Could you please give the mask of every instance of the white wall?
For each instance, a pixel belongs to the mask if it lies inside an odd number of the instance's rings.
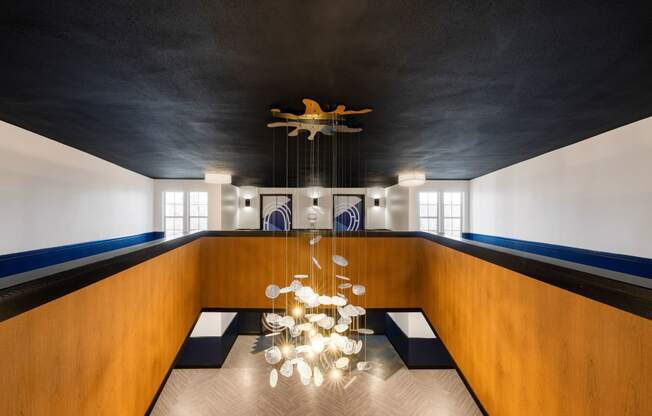
[[[419,192],[431,192],[435,191],[439,192],[440,204],[443,203],[443,192],[463,192],[462,207],[463,212],[462,229],[465,233],[468,229],[469,217],[470,213],[469,208],[469,181],[465,180],[429,180],[423,185],[409,188],[409,230],[419,230],[420,226],[419,221]]]
[[[405,231],[410,229],[410,192],[409,188],[396,185],[386,188],[386,224],[388,229],[395,231]]]
[[[238,228],[238,218],[239,214],[238,203],[239,198],[238,195],[238,188],[230,184],[220,185],[221,193],[221,225],[220,229],[225,230],[234,230]]]
[[[652,117],[631,124],[475,179],[470,183],[471,203],[471,232],[645,257],[652,258]]]
[[[153,180],[108,162],[23,129],[0,121],[0,254],[4,254],[69,244],[138,234],[152,231]]]
[[[312,188],[266,188],[242,187],[238,190],[238,229],[260,229],[260,196],[266,194],[292,194],[293,214],[292,223],[293,229],[310,229],[311,225],[306,217],[312,204],[312,198],[309,194]],[[385,209],[384,192],[382,188],[378,190],[365,188],[320,188],[319,206],[326,211],[324,215],[318,217],[316,228],[325,229],[332,229],[333,194],[364,194],[366,211],[365,216],[365,229],[385,229]],[[373,207],[373,197],[377,192],[380,197],[381,207]],[[245,196],[251,198],[251,207],[245,207],[244,203]]]
[[[163,231],[163,194],[167,191],[182,191],[186,193],[191,192],[208,192],[208,230],[219,230],[222,228],[221,223],[221,189],[219,184],[208,184],[203,179],[193,180],[174,180],[158,179],[154,181],[154,199],[153,214],[155,230]]]

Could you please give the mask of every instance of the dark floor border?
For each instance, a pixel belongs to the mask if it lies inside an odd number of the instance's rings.
[[[153,410],[158,399],[173,370],[179,356],[188,339],[194,328],[197,323],[202,311],[200,310],[194,320],[188,331],[171,364],[163,378],[148,407],[145,413],[145,416],[150,415]]]
[[[484,416],[488,416],[489,414],[482,404],[465,376],[456,361],[454,357],[450,352],[443,338],[441,338],[425,312],[422,308],[419,308],[423,315],[426,321],[435,335],[441,342],[445,350],[453,362],[454,368],[460,377],[465,386],[469,392],[472,398]]]

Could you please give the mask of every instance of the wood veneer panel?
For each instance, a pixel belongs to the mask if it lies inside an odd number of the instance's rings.
[[[271,308],[271,301],[264,296],[265,287],[272,282],[284,286],[290,283],[294,274],[302,273],[315,275],[317,282],[333,281],[327,277],[335,273],[344,274],[367,287],[367,295],[360,299],[360,304],[367,307],[418,307],[417,280],[422,270],[422,240],[418,238],[356,237],[324,237],[315,248],[315,256],[323,267],[320,272],[311,263],[311,255],[307,236],[283,237],[206,237],[201,240],[202,276],[202,307]],[[335,271],[331,258],[333,253],[341,254],[350,261],[346,270],[338,267]],[[335,294],[336,288],[320,288],[330,294]]]
[[[422,307],[487,411],[496,415],[652,415],[652,321],[547,284],[435,243],[425,241],[425,278],[420,284]]]
[[[0,366],[3,380],[0,384],[0,415],[143,415],[156,392],[199,311],[199,240],[147,261],[127,270],[0,323]]]

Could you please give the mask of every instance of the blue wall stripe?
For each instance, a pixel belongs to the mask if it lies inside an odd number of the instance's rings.
[[[502,237],[471,233],[463,233],[462,237],[466,239],[508,248],[586,265],[634,275],[648,278],[652,278],[652,259],[605,252],[595,251],[584,249],[538,242],[534,242]]]
[[[0,277],[3,277],[61,263],[118,249],[159,239],[164,237],[164,232],[150,232],[136,235],[81,243],[48,248],[15,253],[0,256]]]

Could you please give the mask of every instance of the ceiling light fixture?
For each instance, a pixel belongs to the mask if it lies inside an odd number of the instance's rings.
[[[231,184],[231,175],[229,174],[214,172],[207,172],[205,173],[205,177],[204,179],[206,183],[213,184]]]
[[[402,173],[398,175],[398,185],[406,187],[412,187],[419,186],[424,184],[426,180],[425,173],[423,172],[405,172],[407,173]]]

